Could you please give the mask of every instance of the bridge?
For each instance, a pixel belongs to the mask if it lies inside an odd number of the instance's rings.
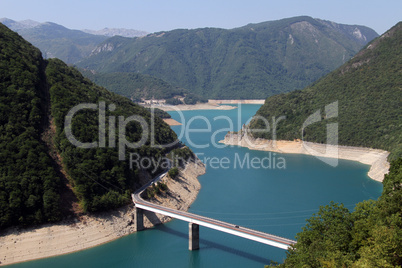
[[[142,192],[152,184],[167,174],[163,173],[154,180],[144,186],[133,194],[132,195],[132,199],[135,205],[135,217],[134,221],[137,231],[144,230],[143,219],[143,212],[144,210],[168,216],[177,219],[189,222],[189,250],[194,250],[199,249],[199,226],[202,226],[224,232],[268,245],[287,250],[291,244],[295,244],[296,241],[281,237],[255,230],[203,216],[158,205],[144,200],[141,196]]]

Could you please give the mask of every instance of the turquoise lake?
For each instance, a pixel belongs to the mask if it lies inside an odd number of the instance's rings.
[[[242,105],[241,109],[227,110],[183,111],[186,122],[191,122],[191,129],[207,129],[206,120],[211,122],[211,131],[198,133],[194,132],[180,139],[197,153],[201,160],[215,157],[216,159],[228,158],[230,163],[221,168],[214,168],[216,164],[207,165],[207,173],[199,178],[202,188],[196,200],[188,211],[218,219],[238,225],[293,239],[312,214],[318,211],[319,205],[328,205],[331,201],[342,203],[348,208],[352,210],[357,203],[363,200],[379,198],[382,190],[382,184],[367,177],[369,166],[350,161],[340,160],[336,169],[311,156],[252,151],[246,148],[228,146],[224,148],[215,148],[211,142],[211,136],[214,131],[229,128],[229,122],[221,117],[226,116],[234,122],[233,128],[237,130],[257,111],[260,105]],[[189,252],[188,247],[188,223],[176,219],[164,225],[130,235],[100,246],[76,253],[14,265],[11,267],[262,267],[272,261],[282,262],[286,255],[284,250],[209,229],[200,226],[200,250]],[[247,162],[241,169],[240,164],[246,159],[266,159],[265,167],[270,160],[270,168],[247,168]],[[226,131],[221,131],[212,140],[216,142],[224,138]],[[176,112],[170,112],[173,119],[182,122],[180,115]],[[179,134],[182,126],[174,126],[174,131]],[[198,148],[194,145],[203,145],[207,148]],[[273,165],[284,162],[286,169],[281,165]]]

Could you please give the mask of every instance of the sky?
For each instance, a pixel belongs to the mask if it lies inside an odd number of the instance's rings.
[[[248,24],[304,15],[345,24],[354,24],[367,26],[382,34],[402,19],[402,0],[396,0],[274,0],[176,0],[34,0],[0,0],[0,18],[8,18],[16,21],[30,19],[40,22],[53,22],[71,29],[90,29],[97,30],[105,28],[125,28],[141,30],[149,32],[165,31],[180,28],[190,29],[207,27],[232,28],[243,26]]]

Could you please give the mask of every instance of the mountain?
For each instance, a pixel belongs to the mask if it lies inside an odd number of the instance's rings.
[[[94,48],[109,37],[117,35],[128,37],[143,36],[147,34],[147,32],[129,29],[123,29],[107,28],[98,31],[88,30],[72,30],[58,24],[50,22],[42,23],[30,20],[16,21],[6,18],[2,18],[0,21],[2,23],[12,30],[17,32],[30,42],[41,50],[45,58],[58,58],[69,64],[73,64],[89,56]]]
[[[148,32],[131,29],[117,28],[105,28],[101,30],[91,30],[85,29],[81,31],[91,34],[111,37],[116,36],[130,37],[128,38],[137,37],[141,37],[146,35],[149,34]]]
[[[110,91],[134,100],[140,100],[141,98],[148,99],[168,99],[177,96],[184,96],[189,92],[185,89],[175,87],[161,79],[147,75],[136,73],[98,73],[80,69],[81,73],[86,77],[95,83],[106,88]]]
[[[368,42],[378,36],[372,29],[362,26],[338,24],[308,17],[296,17],[287,19],[254,24],[229,30],[212,28],[189,30],[180,29],[171,31],[154,33],[141,38],[133,38],[113,37],[100,44],[89,57],[76,64],[80,67],[105,73],[110,72],[127,72],[147,74],[160,78],[178,87],[187,88],[192,92],[208,98],[246,99],[255,98],[265,98],[271,95],[303,88],[341,65],[353,56]]]
[[[5,25],[9,28],[15,31],[21,30],[22,29],[26,29],[33,28],[41,24],[41,23],[31,20],[16,21],[6,18],[1,18],[0,20],[0,24],[1,23]]]
[[[144,176],[160,172],[162,167],[153,164],[145,169],[134,165],[131,168],[128,159],[130,153],[136,153],[141,158],[146,157],[155,160],[169,152],[169,147],[159,146],[177,141],[177,135],[158,117],[152,117],[149,111],[133,103],[128,99],[110,92],[94,84],[82,76],[79,71],[56,59],[44,60],[39,50],[0,23],[0,220],[0,229],[14,225],[26,225],[57,221],[64,217],[73,213],[98,211],[114,208],[131,202],[130,193],[142,185]],[[141,141],[144,136],[146,141],[136,148],[121,146],[124,140],[132,143]],[[126,122],[123,127],[115,118],[126,120],[131,116],[142,119],[141,124],[137,122]],[[143,125],[150,126],[152,119],[155,126],[155,133],[143,132]],[[78,142],[89,143],[93,148],[77,147]],[[84,104],[92,105],[76,111],[76,115],[70,113]],[[119,132],[115,125],[112,129],[112,117],[119,126]],[[151,134],[153,134],[155,146],[150,145]],[[103,129],[102,118],[106,119]]]
[[[90,55],[93,49],[100,43],[107,39],[108,37],[88,34],[81,31],[68,29],[63,26],[50,22],[46,22],[31,28],[26,28],[15,30],[28,41],[41,50],[45,58],[58,58],[70,64],[74,63]]]
[[[304,129],[304,140],[322,143],[326,143],[326,124],[338,122],[338,139],[340,145],[359,146],[383,149],[391,152],[389,161],[402,156],[402,127],[401,112],[402,66],[402,23],[400,22],[380,37],[374,40],[344,65],[305,89],[275,96],[268,98],[263,106],[258,110],[257,115],[267,118],[286,116],[286,120],[281,121],[278,125],[276,131],[277,139],[291,140],[302,138],[302,127],[307,118],[317,111],[321,111],[317,122]],[[324,120],[328,114],[322,110],[325,106],[338,101],[338,115],[331,119]],[[250,125],[250,129],[262,129],[264,123],[260,120],[253,120]],[[271,139],[272,133],[253,133],[255,137]]]

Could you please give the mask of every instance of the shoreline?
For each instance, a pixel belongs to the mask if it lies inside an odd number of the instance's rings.
[[[246,147],[252,150],[268,151],[287,154],[301,154],[310,155],[318,157],[333,158],[355,161],[368,165],[371,165],[367,175],[372,179],[381,182],[383,181],[384,175],[388,173],[390,165],[387,159],[389,152],[382,150],[362,147],[340,146],[328,146],[328,152],[327,149],[327,145],[323,144],[308,142],[304,142],[300,140],[292,141],[281,140],[275,141],[251,137],[246,133],[240,134],[228,133],[223,140],[219,141],[219,143],[230,145]]]
[[[185,104],[175,105],[158,104],[150,105],[142,105],[143,107],[150,108],[156,108],[160,109],[164,111],[177,111],[200,110],[228,110],[237,109],[237,107],[230,105],[237,104],[257,104],[261,105],[265,103],[265,99],[243,100],[219,100],[209,99],[207,103],[201,103],[190,105]]]
[[[210,100],[206,103],[188,104],[170,105],[162,104],[141,105],[144,107],[149,108],[157,108],[162,110],[166,112],[171,111],[183,111],[206,110],[230,110],[237,109],[237,106],[232,106],[229,104],[259,104],[261,105],[265,103],[265,98],[264,100]]]
[[[157,105],[145,106],[143,107],[152,108],[156,108],[160,109],[164,111],[179,111],[200,110],[228,110],[237,109],[237,107],[227,105],[223,105],[204,103],[198,103],[200,104],[188,105],[183,104],[172,106],[174,105]]]
[[[177,126],[182,125],[181,123],[171,118],[166,118],[168,119],[164,119],[162,120],[170,126]]]
[[[208,102],[208,104],[214,105],[223,104],[261,104],[261,105],[265,103],[265,99],[259,99],[241,100],[219,100],[209,99]]]
[[[53,224],[45,224],[38,227],[32,227],[24,229],[14,227],[4,230],[0,236],[0,266],[47,258],[76,252],[104,244],[135,232],[134,224],[134,206],[131,204],[121,208],[111,211],[82,216],[83,217],[66,220]],[[205,166],[199,161],[188,163],[184,170],[180,170],[179,180],[174,180],[165,178],[161,179],[168,185],[168,192],[153,199],[152,201],[165,206],[181,210],[187,210],[195,200],[201,187],[197,177],[205,173]],[[151,228],[156,225],[171,221],[169,217],[164,216],[150,212],[144,212],[144,224],[145,228]]]

